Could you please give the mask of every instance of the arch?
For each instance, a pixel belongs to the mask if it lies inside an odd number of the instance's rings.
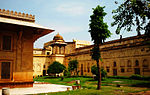
[[[116,67],[117,65],[115,61],[114,60],[113,67]]]
[[[135,66],[139,66],[139,61],[137,59],[135,62]]]
[[[143,61],[143,67],[149,67],[149,64],[147,60],[145,58]]]

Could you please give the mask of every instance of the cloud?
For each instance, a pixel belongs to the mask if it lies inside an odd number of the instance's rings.
[[[87,10],[86,10],[84,6],[80,4],[80,5],[76,3],[67,3],[59,5],[56,9],[56,11],[61,13],[73,16],[76,16],[85,14]]]

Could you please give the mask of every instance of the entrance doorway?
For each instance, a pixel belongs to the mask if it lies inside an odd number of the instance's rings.
[[[1,79],[10,79],[10,62],[1,62]]]
[[[134,74],[139,74],[140,76],[140,68],[135,68],[134,70]]]
[[[81,64],[81,75],[83,75],[83,64]]]
[[[46,76],[46,70],[43,70],[43,76]]]
[[[117,69],[113,69],[113,76],[117,76]]]

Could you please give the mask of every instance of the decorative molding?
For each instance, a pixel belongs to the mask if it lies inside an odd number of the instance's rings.
[[[35,22],[35,15],[27,14],[19,12],[13,11],[2,9],[0,9],[0,16],[7,17],[8,18],[12,18],[22,20],[31,22]]]

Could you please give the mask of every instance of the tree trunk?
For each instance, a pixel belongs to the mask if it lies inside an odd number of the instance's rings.
[[[97,62],[98,74],[98,80],[97,89],[100,90],[101,88],[101,72],[100,67],[99,60],[95,61]]]

